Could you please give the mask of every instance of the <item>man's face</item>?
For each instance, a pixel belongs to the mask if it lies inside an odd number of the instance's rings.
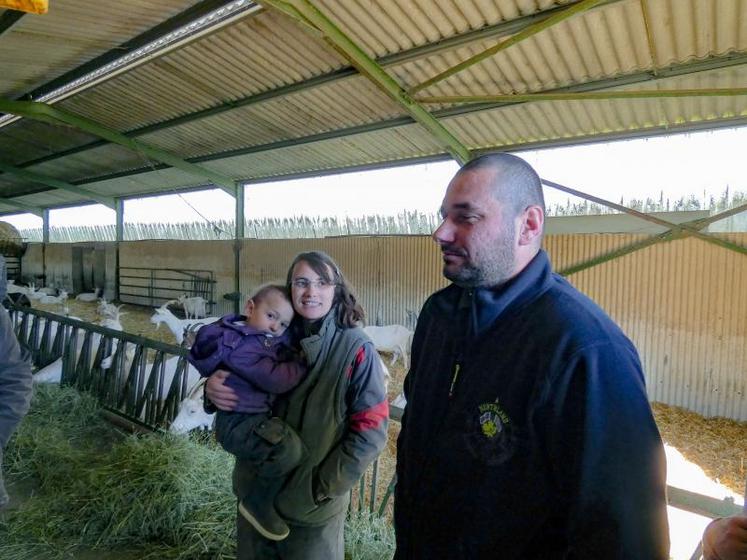
[[[457,174],[449,185],[441,207],[442,222],[433,234],[434,240],[440,245],[443,257],[443,273],[446,278],[463,287],[494,286],[502,284],[516,273],[515,250],[516,235],[515,220],[505,217],[504,206],[493,194],[492,186],[495,170],[482,169]]]

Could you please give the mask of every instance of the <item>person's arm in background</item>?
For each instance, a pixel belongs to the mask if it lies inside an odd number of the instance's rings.
[[[703,537],[703,560],[747,560],[747,511],[743,514],[714,520],[706,527]]]
[[[388,406],[385,377],[380,361],[372,343],[365,343],[358,351],[348,371],[350,382],[346,395],[348,427],[341,441],[329,454],[319,468],[314,490],[314,499],[319,503],[332,496],[341,496],[350,490],[385,446],[387,437],[388,419]]]
[[[12,328],[10,317],[4,308],[0,307],[0,507],[4,506],[8,500],[1,475],[2,453],[12,433],[21,419],[28,410],[30,402],[32,389],[32,374],[29,354],[20,347]]]

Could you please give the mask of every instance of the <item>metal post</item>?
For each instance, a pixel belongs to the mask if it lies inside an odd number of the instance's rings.
[[[245,217],[244,214],[245,189],[244,184],[240,182],[235,182],[235,228],[234,251],[234,291],[236,296],[234,300],[234,313],[238,314],[241,310],[241,286],[240,282],[241,270],[241,251],[244,234]]]
[[[123,240],[124,207],[124,200],[118,197],[115,201],[116,222],[115,220],[115,276],[114,287],[115,295],[114,299],[118,301],[120,300],[120,244]]]
[[[43,221],[42,228],[42,275],[44,284],[46,285],[46,246],[49,242],[50,233],[49,228],[49,208],[43,209],[42,217]]]

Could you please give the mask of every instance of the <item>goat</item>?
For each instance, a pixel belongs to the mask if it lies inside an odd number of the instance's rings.
[[[103,298],[99,300],[97,308],[97,312],[104,320],[108,318],[119,320],[120,315],[126,314],[125,312],[121,312],[122,305],[117,306],[108,302]]]
[[[211,317],[200,319],[178,319],[167,307],[170,302],[167,302],[160,307],[155,309],[155,314],[150,318],[151,322],[159,327],[161,323],[166,323],[173,334],[178,344],[182,344],[184,340],[184,333],[185,329],[197,329],[204,325],[217,321],[220,317]]]
[[[45,296],[44,293],[37,290],[34,283],[30,283],[27,289],[27,297],[32,300],[37,300]]]
[[[42,294],[50,296],[57,296],[58,294],[58,289],[53,287],[42,287],[37,290],[37,291]]]
[[[193,297],[189,297],[185,294],[181,296],[180,295],[177,301],[182,305],[186,319],[195,318],[202,318],[207,315],[206,306],[206,300],[199,296]]]
[[[202,378],[189,393],[187,397],[181,402],[178,414],[169,427],[169,431],[176,434],[185,434],[192,430],[200,428],[211,430],[213,425],[215,414],[205,412],[203,404],[204,392],[204,386],[207,378]]]
[[[384,326],[367,326],[362,329],[369,337],[374,344],[377,351],[388,352],[393,353],[390,365],[394,365],[398,357],[401,357],[405,368],[408,368],[409,358],[408,356],[412,341],[413,332],[401,325],[388,325]]]
[[[25,286],[16,285],[14,280],[10,279],[7,283],[6,288],[6,294],[12,294],[16,293],[25,295],[26,297],[28,294],[28,288]]]
[[[37,371],[32,377],[33,383],[58,383],[61,381],[62,367],[62,356],[56,360]],[[110,318],[106,318],[100,322],[100,325],[113,330],[124,331],[118,317],[115,319]],[[134,346],[128,344],[125,349],[126,363],[131,364],[134,357]],[[105,370],[110,368],[113,362],[113,354],[103,359],[101,363],[101,369]],[[79,355],[83,346],[83,337],[79,337],[77,342],[76,353],[76,360]],[[96,348],[100,341],[102,335],[95,333],[92,339],[92,347]],[[52,331],[50,337],[53,339],[55,335],[58,323],[54,322],[51,325]],[[80,318],[72,316],[70,318],[82,321]],[[125,365],[125,371],[129,371],[129,366]]]
[[[61,290],[58,296],[45,295],[41,296],[38,300],[40,304],[62,304],[68,298],[68,294],[65,290]]]
[[[79,293],[75,298],[76,300],[86,302],[93,302],[98,299],[102,292],[101,288],[95,288],[93,293],[87,292],[89,293]]]

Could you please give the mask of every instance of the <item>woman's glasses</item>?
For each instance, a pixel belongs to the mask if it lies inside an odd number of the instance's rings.
[[[336,285],[334,283],[321,279],[314,281],[309,280],[305,278],[299,278],[292,281],[293,286],[298,289],[307,289],[312,286],[317,289],[322,289]]]

